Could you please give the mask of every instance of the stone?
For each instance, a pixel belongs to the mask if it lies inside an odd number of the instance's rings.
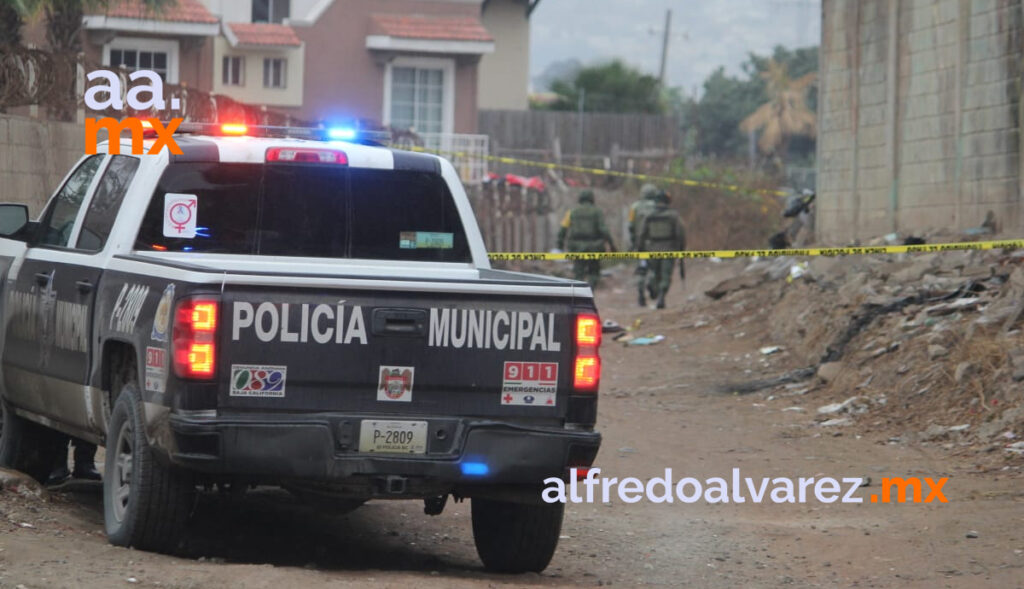
[[[920,281],[933,267],[935,258],[929,255],[921,255],[908,266],[893,273],[889,277],[888,282],[900,284],[915,283]]]
[[[844,366],[842,362],[828,362],[820,365],[817,371],[817,376],[826,383],[835,380],[842,371]]]
[[[816,412],[820,415],[826,415],[845,412],[856,413],[863,413],[866,409],[867,398],[860,396],[853,396],[840,403],[835,403],[819,407]]]
[[[28,475],[18,471],[4,468],[0,468],[0,490],[7,490],[18,494],[24,497],[37,498],[41,499],[47,497],[47,491],[34,479]]]
[[[1024,381],[1024,349],[1018,349],[1009,353],[1009,358],[1012,369],[1011,377],[1016,382]]]
[[[949,352],[948,349],[943,346],[937,344],[933,344],[928,346],[928,354],[929,360],[935,360],[947,356]]]
[[[966,362],[962,362],[957,365],[954,374],[955,383],[961,383],[975,372],[975,367],[972,363]]]
[[[749,272],[723,281],[704,293],[712,299],[719,299],[731,292],[744,289],[753,288],[758,286],[767,280],[767,275],[762,272]]]
[[[819,425],[823,427],[838,427],[852,425],[854,421],[848,417],[844,417],[842,418],[837,418],[828,420],[820,423]]]

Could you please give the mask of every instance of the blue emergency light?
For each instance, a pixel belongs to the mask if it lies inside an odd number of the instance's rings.
[[[351,141],[355,140],[358,134],[354,128],[346,127],[333,127],[327,129],[327,135],[330,139],[344,141]]]
[[[489,468],[487,464],[482,462],[463,462],[461,465],[462,474],[466,476],[486,476],[489,472]]]

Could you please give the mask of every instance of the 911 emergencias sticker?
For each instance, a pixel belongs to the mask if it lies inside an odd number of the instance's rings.
[[[501,398],[501,405],[524,405],[529,406],[536,405],[552,407],[556,405],[556,399],[558,372],[558,364],[553,362],[505,362]]]
[[[247,397],[284,397],[286,380],[287,366],[246,365],[231,365],[231,381],[230,396]]]
[[[161,393],[165,392],[167,373],[166,351],[162,348],[147,346],[146,351],[145,386],[145,390]]]

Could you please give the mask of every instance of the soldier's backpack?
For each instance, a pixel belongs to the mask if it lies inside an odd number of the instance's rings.
[[[600,214],[599,210],[594,207],[581,207],[571,212],[568,238],[571,240],[595,240],[600,238],[598,214]]]

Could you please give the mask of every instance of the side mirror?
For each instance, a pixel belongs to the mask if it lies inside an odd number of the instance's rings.
[[[0,203],[0,237],[15,237],[29,224],[29,215],[27,205],[10,203]]]

